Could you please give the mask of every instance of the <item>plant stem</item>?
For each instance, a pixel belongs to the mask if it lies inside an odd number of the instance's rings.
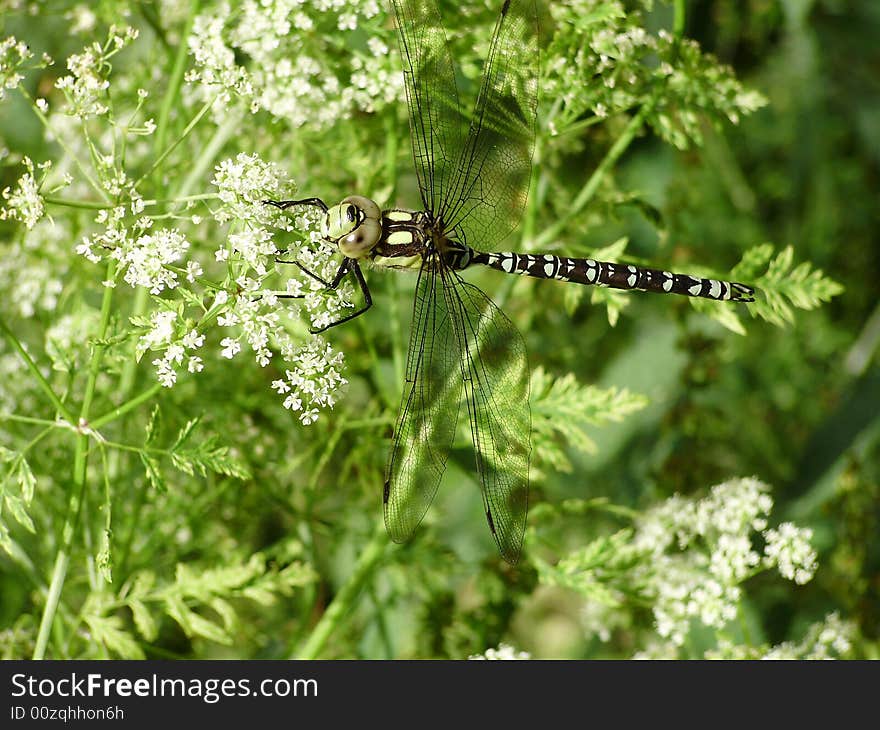
[[[178,95],[184,74],[188,55],[188,44],[187,40],[190,34],[195,17],[198,13],[200,0],[191,0],[189,14],[178,46],[173,68],[159,112],[157,126],[154,149],[157,151],[165,148],[168,130],[168,122],[171,110]]]
[[[313,629],[298,655],[298,659],[315,659],[320,653],[331,635],[341,624],[351,611],[355,600],[358,596],[364,584],[371,575],[383,556],[389,539],[381,521],[377,526],[372,537],[363,550],[351,574]]]
[[[157,383],[138,395],[119,406],[109,411],[91,422],[92,429],[97,429],[116,419],[122,415],[135,408],[151,398],[162,389],[162,385]]]
[[[686,21],[686,0],[674,0],[673,34],[677,39],[683,37]]]
[[[89,436],[81,431],[77,437],[74,457],[73,482],[62,532],[61,548],[57,552],[44,610],[42,615],[32,659],[44,659],[49,637],[57,610],[69,563],[71,550],[79,519],[87,477],[87,459]],[[90,409],[104,351],[104,345],[95,344],[88,367],[88,376],[78,423],[87,423]],[[114,288],[105,287],[103,295],[98,340],[105,340],[110,318],[112,299]],[[105,280],[115,279],[116,261],[111,259],[108,264]]]
[[[0,329],[13,347],[20,355],[24,361],[28,370],[35,379],[47,397],[59,413],[72,424],[76,425],[76,419],[73,413],[61,400],[44,377],[35,363],[3,319],[0,317]]]
[[[229,110],[227,119],[216,129],[213,135],[190,168],[189,173],[175,194],[175,198],[183,200],[190,199],[189,193],[201,180],[223,146],[240,128],[240,115],[236,109]]]
[[[205,103],[187,125],[179,137],[164,150],[154,162],[150,168],[138,179],[135,185],[139,184],[145,179],[151,175],[189,134],[192,130],[211,108],[214,102],[214,98]]]
[[[647,117],[652,112],[666,84],[657,84],[653,92],[630,120],[620,137],[614,143],[569,207],[568,212],[544,230],[535,240],[535,247],[545,246],[558,236],[565,226],[581,212],[593,198],[605,176],[616,163],[642,128]],[[674,0],[673,34],[678,42],[683,37],[686,21],[686,0]]]
[[[636,114],[630,120],[623,132],[614,143],[569,207],[568,212],[562,216],[554,223],[544,229],[535,239],[535,247],[544,246],[553,241],[571,220],[578,216],[593,198],[605,176],[616,163],[635,137],[641,130],[645,119],[652,110],[657,98],[656,92],[644,103]]]

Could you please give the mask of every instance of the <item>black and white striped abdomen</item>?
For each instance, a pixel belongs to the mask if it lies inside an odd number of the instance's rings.
[[[474,252],[473,263],[483,264],[504,272],[590,285],[596,285],[622,289],[635,289],[658,293],[670,293],[710,299],[748,302],[753,301],[754,290],[745,284],[696,277],[689,275],[631,265],[605,262],[589,259],[562,257],[547,254],[541,255],[520,254],[509,252],[490,253]]]

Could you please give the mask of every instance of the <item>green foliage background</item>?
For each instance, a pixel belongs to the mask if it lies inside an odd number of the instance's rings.
[[[205,354],[205,372],[182,376],[171,390],[158,387],[149,359],[135,360],[138,323],[157,304],[122,282],[107,296],[103,270],[73,252],[82,237],[94,231],[94,194],[61,194],[46,210],[63,226],[54,246],[28,247],[28,230],[14,221],[0,222],[3,284],[0,419],[4,465],[0,575],[0,646],[5,657],[426,657],[463,658],[506,642],[537,657],[627,657],[656,645],[650,602],[632,581],[643,555],[632,554],[628,531],[644,511],[676,494],[700,497],[715,483],[752,474],[773,487],[772,525],[787,520],[812,528],[819,569],[803,587],[760,572],[744,582],[738,617],[725,632],[695,625],[674,656],[701,657],[727,642],[759,655],[771,646],[801,640],[832,611],[853,626],[848,656],[877,656],[880,619],[880,337],[878,217],[880,186],[880,6],[872,0],[696,0],[685,3],[628,3],[626,21],[654,32],[685,19],[684,32],[769,102],[733,126],[695,90],[684,131],[675,121],[685,98],[648,81],[635,83],[632,100],[602,119],[551,92],[542,97],[539,148],[527,222],[510,246],[528,247],[554,226],[543,247],[575,255],[611,253],[625,260],[755,282],[768,293],[752,310],[700,307],[674,297],[598,292],[468,271],[517,324],[529,348],[535,421],[532,512],[524,559],[516,568],[501,562],[484,522],[466,433],[457,441],[436,503],[410,545],[387,544],[381,522],[382,475],[401,390],[414,278],[368,271],[375,308],[327,337],[346,357],[347,391],[314,424],[303,427],[270,388],[280,366],[259,367],[246,352],[231,360]],[[194,257],[207,262],[231,229],[211,219],[213,166],[244,151],[281,164],[303,195],[335,200],[356,191],[388,204],[418,205],[405,108],[396,101],[321,124],[294,124],[240,102],[198,117],[202,103],[183,74],[194,63],[181,41],[198,4],[107,1],[94,4],[95,29],[64,34],[71,3],[16,4],[3,14],[2,30],[61,60],[105,35],[110,22],[137,26],[141,36],[114,59],[110,90],[118,101],[148,89],[144,115],[160,120],[159,131],[131,148],[128,170],[150,200],[205,194],[185,215],[200,214],[200,225],[180,218]],[[0,142],[7,150],[0,188],[16,185],[22,154],[36,161],[65,159],[22,93],[10,90],[0,105]],[[478,38],[488,38],[494,10],[475,0],[464,14],[441,2],[453,47],[467,77],[479,71]],[[331,69],[347,61],[348,43],[362,49],[368,31],[341,34],[333,21],[315,30],[316,56]],[[17,281],[61,281],[56,304],[27,315],[18,307]],[[542,9],[548,43],[575,50],[584,42],[576,22],[557,22]],[[31,97],[55,98],[60,66],[29,71],[22,86]],[[93,327],[53,346],[52,328],[87,311]],[[583,613],[610,599],[624,619],[590,630]],[[84,401],[93,431],[51,426],[58,413],[81,414]],[[384,6],[373,25],[395,49],[392,23]],[[593,186],[586,206],[560,226],[587,183]],[[284,323],[295,339],[306,341],[306,324],[292,317]],[[219,352],[223,331],[206,326],[207,350]]]

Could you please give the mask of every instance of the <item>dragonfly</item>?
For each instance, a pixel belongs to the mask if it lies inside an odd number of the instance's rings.
[[[471,115],[466,115],[460,102],[452,58],[436,0],[392,0],[404,73],[413,154],[422,209],[384,208],[365,196],[351,195],[331,207],[319,198],[266,202],[282,209],[311,205],[321,210],[321,236],[339,250],[343,261],[329,282],[295,261],[289,261],[331,290],[352,276],[363,295],[361,308],[313,332],[320,332],[356,318],[371,309],[372,300],[361,264],[417,272],[405,384],[384,480],[383,498],[385,526],[392,541],[402,544],[412,537],[434,499],[447,464],[463,406],[469,426],[485,517],[503,560],[515,565],[520,558],[528,514],[531,431],[527,353],[523,338],[508,317],[477,286],[462,279],[461,272],[472,267],[488,267],[504,273],[576,283],[734,302],[752,302],[754,290],[746,285],[639,266],[546,254],[522,253],[496,250],[521,219],[528,191],[536,130],[538,98],[538,21],[535,0],[502,0]]]

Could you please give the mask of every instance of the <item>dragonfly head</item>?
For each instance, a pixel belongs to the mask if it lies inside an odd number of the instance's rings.
[[[381,210],[375,202],[362,196],[349,196],[327,211],[322,227],[322,233],[327,240],[336,243],[344,255],[350,258],[358,259],[367,256],[377,244],[381,235]]]

